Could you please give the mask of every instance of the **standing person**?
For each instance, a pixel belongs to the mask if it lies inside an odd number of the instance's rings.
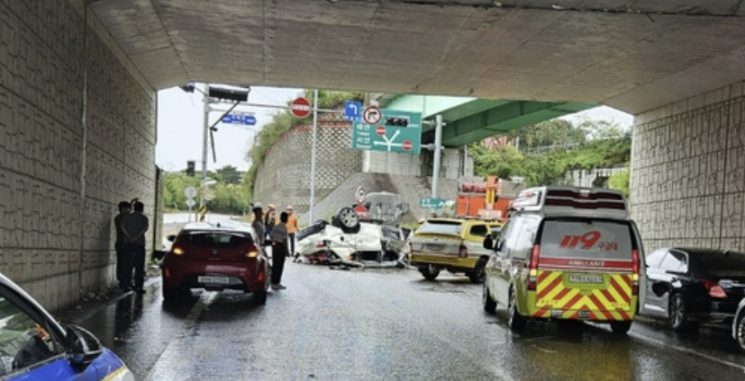
[[[138,201],[134,203],[134,213],[124,216],[120,228],[127,239],[125,260],[124,275],[123,281],[127,284],[131,284],[132,270],[134,266],[135,278],[134,288],[137,293],[144,293],[145,249],[146,240],[145,235],[149,227],[149,220],[144,214],[144,204]]]
[[[119,214],[114,219],[114,225],[116,233],[116,240],[115,244],[116,256],[116,278],[119,283],[120,289],[129,291],[130,287],[129,283],[124,283],[122,274],[125,267],[124,264],[124,256],[128,254],[125,251],[125,247],[128,242],[121,229],[122,219],[131,213],[131,204],[126,201],[121,201],[118,205]]]
[[[273,228],[276,224],[276,216],[275,211],[276,207],[272,204],[268,204],[266,212],[264,218],[264,227],[265,237],[270,237],[271,232]]]
[[[292,205],[287,205],[286,211],[288,215],[287,227],[289,246],[290,244],[289,256],[293,257],[297,260],[298,256],[295,252],[295,237],[298,227],[298,221],[297,217],[294,213],[294,209]]]
[[[288,215],[285,211],[280,214],[280,223],[273,228],[270,236],[272,243],[272,258],[271,287],[275,290],[282,290],[287,288],[280,283],[283,271],[285,260],[288,254],[288,241],[287,243],[288,233],[287,229]]]
[[[258,248],[263,251],[264,249],[264,242],[265,238],[264,231],[264,226],[262,218],[263,212],[261,203],[256,202],[253,207],[253,220],[251,225],[253,230],[256,241],[255,243]]]

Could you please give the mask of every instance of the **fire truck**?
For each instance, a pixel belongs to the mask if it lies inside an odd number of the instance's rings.
[[[513,177],[509,180],[500,179],[496,176],[488,176],[486,179],[478,177],[463,178],[459,180],[457,196],[455,202],[455,217],[460,218],[476,218],[489,221],[507,222],[508,208],[510,202],[526,187],[523,179]]]

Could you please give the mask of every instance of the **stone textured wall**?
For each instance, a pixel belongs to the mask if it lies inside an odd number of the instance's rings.
[[[397,153],[375,152],[365,152],[363,167],[365,172],[374,173],[385,173],[393,175],[431,177],[433,172],[434,164],[434,153],[428,150],[422,149],[419,155],[414,155]],[[473,159],[468,155],[464,161],[464,151],[461,149],[443,149],[441,159],[440,178],[453,179],[457,179],[463,176],[465,170],[465,176],[473,176]]]
[[[742,82],[636,116],[633,134],[631,184],[632,217],[638,222],[647,252],[667,245],[707,247],[745,250],[745,235],[743,223],[745,207],[745,101]]]
[[[286,204],[293,204],[298,215],[308,211],[310,199],[310,179],[312,136],[312,125],[302,125],[294,128],[284,134],[270,149],[257,173],[254,190],[254,200],[266,204],[272,203],[283,209]],[[342,115],[330,114],[320,114],[317,126],[316,184],[315,197],[316,203],[324,198],[351,175],[362,171],[362,151],[351,150],[351,124],[343,119]]]
[[[0,1],[0,271],[19,283],[43,304],[52,309],[75,303],[81,294],[111,283],[114,275],[113,239],[115,232],[112,223],[117,201],[138,197],[147,205],[146,213],[152,216],[155,196],[155,93],[137,74],[94,17],[89,20],[87,54],[83,52],[84,26],[81,1],[65,0],[31,0],[27,1]],[[90,68],[88,78],[88,130],[84,136],[81,122],[83,74],[86,60]],[[84,139],[87,144],[84,167],[83,155]],[[80,179],[84,168],[85,183]]]

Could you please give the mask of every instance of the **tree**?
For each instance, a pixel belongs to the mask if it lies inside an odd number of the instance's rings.
[[[611,189],[615,189],[624,192],[627,198],[629,197],[630,173],[630,169],[628,167],[623,171],[615,174],[609,178],[608,184]]]
[[[242,180],[242,176],[235,166],[227,165],[215,171],[222,182],[229,184],[240,184]]]
[[[509,138],[513,140],[520,137],[520,147],[533,148],[552,146],[556,145],[561,146],[566,146],[580,144],[586,141],[586,135],[582,130],[575,127],[571,121],[560,119],[551,120],[532,125],[513,131],[508,134]]]
[[[476,174],[481,176],[496,175],[503,179],[512,176],[524,176],[529,186],[558,184],[568,170],[616,167],[626,165],[630,160],[631,134],[615,124],[603,121],[585,121],[577,127],[567,120],[555,120],[527,127],[527,132],[519,134],[526,139],[525,146],[533,147],[551,146],[555,149],[521,152],[517,152],[513,146],[503,146],[493,151],[479,144],[472,145],[469,152],[473,155]]]

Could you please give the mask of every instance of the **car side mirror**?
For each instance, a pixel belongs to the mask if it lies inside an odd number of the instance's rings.
[[[168,234],[167,239],[169,242],[174,242],[176,239],[176,235],[169,235]]]
[[[487,235],[485,239],[483,241],[483,248],[487,250],[493,250],[494,243],[492,238],[491,235]]]
[[[103,348],[99,340],[93,334],[79,326],[73,325],[68,325],[66,331],[66,349],[68,361],[80,371],[84,370],[89,365],[98,357],[102,354]]]

